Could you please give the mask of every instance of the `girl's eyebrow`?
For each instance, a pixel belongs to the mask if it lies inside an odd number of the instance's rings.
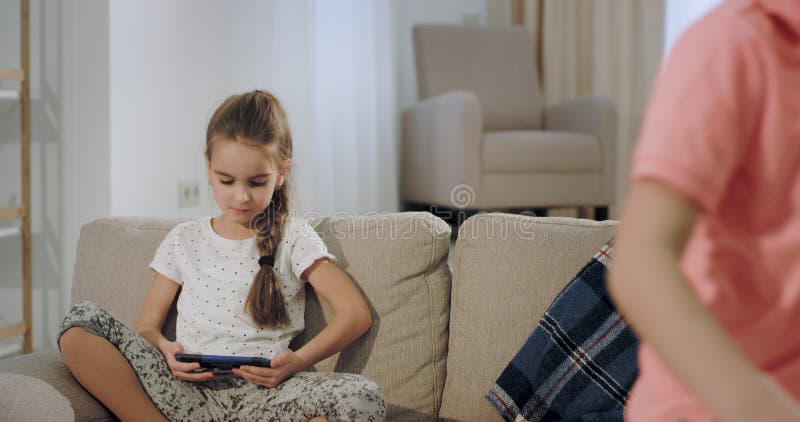
[[[270,175],[270,173],[264,173],[256,175],[249,177],[252,179],[257,178],[266,177]],[[216,174],[228,177],[235,177],[228,174],[218,170],[214,170],[214,171]]]

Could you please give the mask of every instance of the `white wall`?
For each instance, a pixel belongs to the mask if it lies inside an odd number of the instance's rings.
[[[211,0],[181,0],[173,1],[145,0],[136,2],[112,1],[110,9],[110,20],[111,176],[111,216],[128,216],[189,217],[216,212],[215,205],[209,201],[203,158],[205,127],[215,107],[229,95],[241,91],[265,87],[270,73],[269,27],[271,3],[255,1],[222,2]],[[177,208],[178,183],[181,179],[198,181],[205,199],[199,207]]]

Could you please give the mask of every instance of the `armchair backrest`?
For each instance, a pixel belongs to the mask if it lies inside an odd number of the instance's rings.
[[[480,100],[483,116],[483,127],[486,132],[501,130],[534,130],[542,128],[543,101],[539,86],[534,56],[534,48],[532,36],[522,27],[478,27],[437,24],[426,24],[413,27],[413,36],[419,97],[424,99],[455,90],[465,90],[474,92]]]

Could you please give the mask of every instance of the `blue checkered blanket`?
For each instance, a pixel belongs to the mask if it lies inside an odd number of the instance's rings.
[[[502,373],[486,397],[507,421],[623,421],[624,408],[629,391],[638,373],[637,354],[638,340],[612,304],[606,288],[606,268],[610,265],[613,248],[607,244],[592,259],[567,285],[559,294],[522,348]]]

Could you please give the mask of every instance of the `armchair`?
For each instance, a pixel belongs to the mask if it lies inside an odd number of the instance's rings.
[[[546,107],[538,84],[532,37],[522,27],[470,27],[451,25],[416,25],[413,30],[413,36],[420,102],[404,113],[402,152],[402,198],[409,208],[421,205],[474,210],[511,209],[539,209],[558,206],[596,207],[596,219],[606,219],[608,206],[615,201],[616,146],[616,109],[611,99],[600,96],[587,96]]]

